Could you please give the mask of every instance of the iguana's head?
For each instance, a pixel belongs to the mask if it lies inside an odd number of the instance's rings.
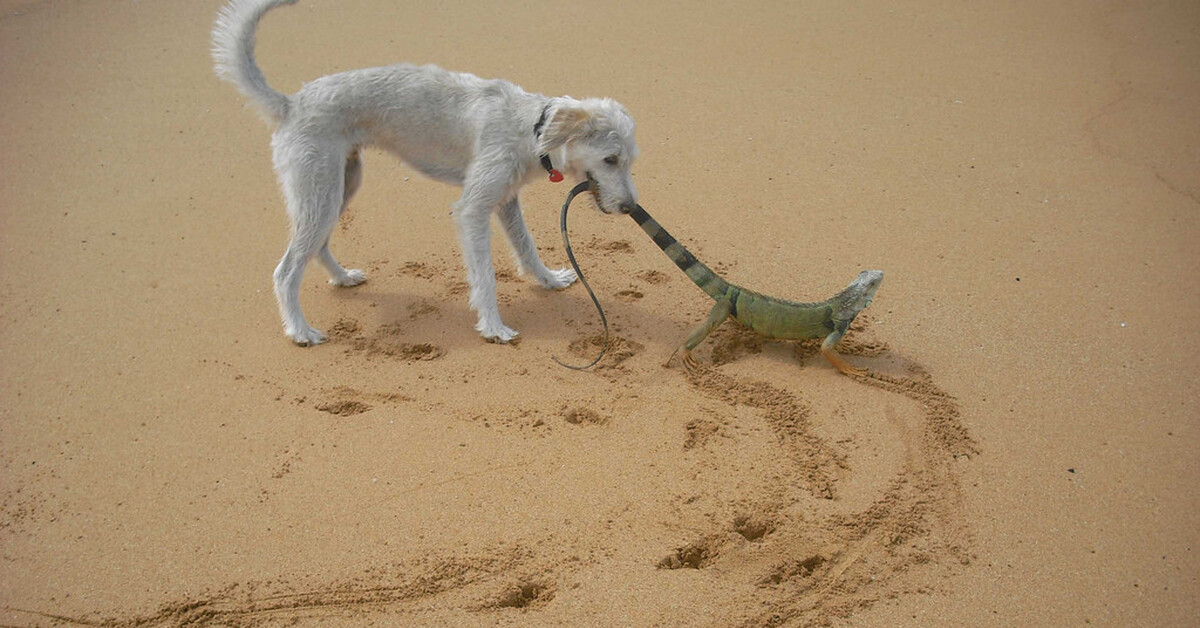
[[[883,280],[883,271],[877,270],[866,270],[861,272],[849,286],[838,295],[839,311],[852,317],[870,305],[874,298],[876,292]]]

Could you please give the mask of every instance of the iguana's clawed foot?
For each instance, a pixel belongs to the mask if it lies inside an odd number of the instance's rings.
[[[664,368],[668,368],[676,355],[679,355],[681,363],[686,373],[693,374],[695,370],[700,368],[699,364],[692,356],[690,350],[680,347],[673,352],[666,362],[663,364]]]
[[[839,368],[839,371],[848,376],[867,377],[871,376],[871,371],[869,369],[857,367],[848,366],[845,368]]]
[[[690,351],[684,348],[681,352],[681,362],[685,370],[689,375],[694,373],[700,366],[698,362],[693,358]]]
[[[822,348],[822,353],[830,363],[842,373],[849,376],[865,377],[871,375],[868,369],[852,366],[842,359],[840,355],[831,349],[826,349]]]

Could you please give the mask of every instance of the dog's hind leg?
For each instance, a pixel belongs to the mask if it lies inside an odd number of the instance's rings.
[[[325,334],[309,325],[302,312],[299,302],[299,290],[305,267],[310,259],[326,246],[330,234],[336,224],[344,198],[344,153],[331,155],[314,147],[297,147],[286,141],[276,141],[275,161],[293,225],[292,237],[285,253],[274,273],[275,290],[286,335],[300,346],[317,345],[326,339]]]
[[[521,272],[532,274],[543,287],[550,289],[559,289],[568,286],[576,280],[576,274],[572,269],[566,268],[555,270],[548,269],[540,259],[532,236],[524,222],[518,199],[514,198],[501,206],[499,218]]]
[[[317,255],[319,260],[330,276],[330,284],[337,286],[349,287],[358,285],[366,281],[366,274],[360,269],[344,269],[331,254],[328,236]],[[345,167],[343,200],[339,215],[344,214],[351,199],[361,184],[362,176],[362,168],[359,153],[356,149],[347,157]]]

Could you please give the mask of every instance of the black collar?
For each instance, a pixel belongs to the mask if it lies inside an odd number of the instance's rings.
[[[556,183],[563,181],[563,176],[561,172],[554,168],[549,156],[547,153],[540,153],[540,162],[542,166],[547,172],[549,176],[549,180]],[[542,129],[547,121],[552,102],[548,100],[543,109],[539,118],[534,127],[535,138],[540,139]]]
[[[541,113],[539,118],[534,127],[534,131],[535,137],[540,137],[541,131],[547,120],[552,102],[548,100]]]

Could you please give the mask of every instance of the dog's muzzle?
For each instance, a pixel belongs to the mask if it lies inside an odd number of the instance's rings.
[[[592,195],[597,207],[604,213],[614,213],[607,210],[602,200],[598,181],[593,176],[590,171],[585,173],[588,186],[588,190]],[[639,206],[635,203],[629,203],[623,202],[618,205],[616,213],[627,215]]]

